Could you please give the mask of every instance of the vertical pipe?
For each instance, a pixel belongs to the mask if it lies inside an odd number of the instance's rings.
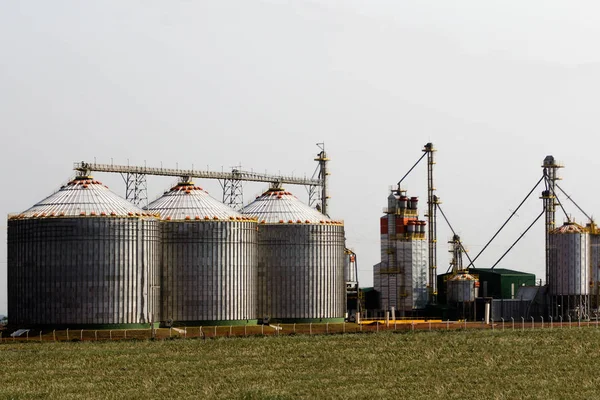
[[[429,304],[437,304],[437,239],[436,215],[438,200],[435,194],[435,190],[433,174],[433,167],[435,163],[434,155],[435,151],[434,147],[432,143],[427,143],[424,147],[423,151],[427,154],[428,208],[428,241],[429,247],[428,251],[429,261]]]

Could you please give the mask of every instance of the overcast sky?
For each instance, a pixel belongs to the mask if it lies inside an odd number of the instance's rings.
[[[596,183],[598,107],[600,88],[600,6],[597,1],[365,0],[279,1],[275,0],[163,1],[142,0],[89,2],[56,0],[51,1],[3,1],[0,10],[0,126],[2,138],[0,213],[19,213],[53,192],[72,175],[72,163],[77,160],[138,164],[225,169],[241,163],[243,169],[309,176],[315,168],[316,142],[324,142],[331,159],[331,216],[346,222],[347,245],[358,253],[361,286],[372,285],[372,265],[380,261],[379,220],[389,190],[421,155],[421,147],[430,140],[437,146],[436,184],[443,208],[473,256],[477,253],[541,176],[541,160],[550,153],[565,164],[562,185],[588,213],[596,214],[600,189]],[[543,225],[541,220],[498,266],[544,275]],[[541,210],[540,188],[507,229],[475,264],[489,268]],[[6,313],[6,223],[4,219],[0,252],[0,314]],[[425,163],[405,181],[410,194],[426,198]],[[448,267],[448,227],[440,220],[438,261],[441,271]],[[171,184],[172,180],[149,178],[151,200]],[[96,175],[118,193],[124,194],[124,186],[118,175]],[[247,184],[244,201],[251,201],[265,186]],[[222,196],[217,182],[197,181],[218,199]],[[304,187],[287,188],[306,199]],[[569,203],[566,210],[581,222],[581,217]]]

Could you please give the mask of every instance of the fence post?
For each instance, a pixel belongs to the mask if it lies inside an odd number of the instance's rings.
[[[27,331],[26,334],[26,341],[29,341],[29,331]]]
[[[124,339],[127,339],[127,331],[125,328],[124,333]]]
[[[261,335],[264,335],[264,324],[261,324]]]
[[[569,314],[568,316],[569,324],[569,328],[572,328],[571,320],[571,316]]]
[[[581,317],[578,317],[578,327],[581,328]]]
[[[217,335],[217,326],[214,326],[214,337],[218,336]],[[264,325],[263,326],[264,328]]]
[[[312,335],[312,323],[309,323],[309,335]]]
[[[172,327],[169,327],[169,338],[173,337],[172,336]]]
[[[112,330],[109,331],[109,337],[111,341],[112,339]]]
[[[532,322],[532,328],[530,329],[534,329],[535,324],[533,315],[531,318]]]
[[[53,340],[56,341],[56,332],[55,334],[56,330],[53,330]]]
[[[199,337],[203,337],[204,336],[202,330],[202,326],[200,326],[199,329]]]
[[[188,338],[187,337],[187,327],[185,327],[184,330],[184,339]]]
[[[512,325],[512,329],[514,332],[515,328],[515,324],[514,319],[515,318],[511,317]]]
[[[293,326],[293,332],[296,333],[296,323],[294,323]]]
[[[539,317],[541,318],[541,325],[542,323],[541,327],[543,330],[544,326],[544,320],[543,316]]]
[[[363,329],[362,324],[359,324],[360,331],[362,332]]]
[[[553,317],[551,316],[549,316],[550,322],[550,328],[552,331],[553,327]]]
[[[411,329],[414,333],[415,328],[415,324],[413,320],[411,323]]]
[[[69,338],[69,328],[66,329],[67,341],[71,340]]]
[[[501,317],[502,329],[503,332],[505,328],[504,323],[504,318]]]
[[[522,330],[523,332],[525,328],[524,327],[524,317],[521,317],[522,321]]]
[[[562,315],[559,315],[560,323],[560,327],[563,328],[563,320]]]

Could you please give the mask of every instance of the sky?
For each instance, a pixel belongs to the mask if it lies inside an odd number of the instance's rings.
[[[542,160],[550,153],[565,165],[560,184],[588,214],[596,214],[600,187],[595,184],[599,125],[596,107],[600,90],[600,52],[596,51],[600,30],[600,5],[595,1],[393,0],[231,0],[207,1],[109,0],[98,2],[34,1],[3,2],[0,13],[0,168],[0,213],[5,216],[23,211],[56,190],[73,175],[72,163],[80,160],[137,165],[228,170],[236,164],[253,171],[311,176],[315,168],[316,143],[324,142],[330,161],[330,216],[345,221],[347,245],[358,254],[360,286],[372,285],[372,266],[380,259],[379,222],[389,191],[421,155],[423,144],[433,142],[436,148],[435,184],[443,209],[470,253],[474,257],[540,178]],[[540,187],[476,263],[477,268],[491,267],[541,211]],[[497,266],[544,275],[544,228],[541,220]],[[6,218],[0,225],[0,314],[6,314]],[[424,162],[402,183],[410,194],[426,199],[426,172]],[[440,220],[438,232],[438,266],[443,273],[449,264],[450,229]],[[150,198],[155,198],[174,182],[170,178],[148,178]],[[125,186],[118,175],[99,174],[95,176],[123,196]],[[243,193],[246,204],[266,187],[248,182]],[[218,199],[222,195],[216,181],[197,181]],[[566,199],[565,211],[578,221],[586,221]],[[295,186],[287,189],[306,200],[306,188]],[[558,213],[558,224],[566,218]]]

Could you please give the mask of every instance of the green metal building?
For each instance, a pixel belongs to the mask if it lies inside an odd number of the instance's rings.
[[[491,297],[495,299],[511,299],[515,297],[520,286],[536,286],[536,281],[535,274],[512,270],[499,268],[489,269],[480,269],[470,268],[469,273],[479,278],[479,290],[478,297]],[[439,293],[438,298],[441,304],[446,302],[446,281],[453,274],[449,273],[438,276],[438,281]]]

